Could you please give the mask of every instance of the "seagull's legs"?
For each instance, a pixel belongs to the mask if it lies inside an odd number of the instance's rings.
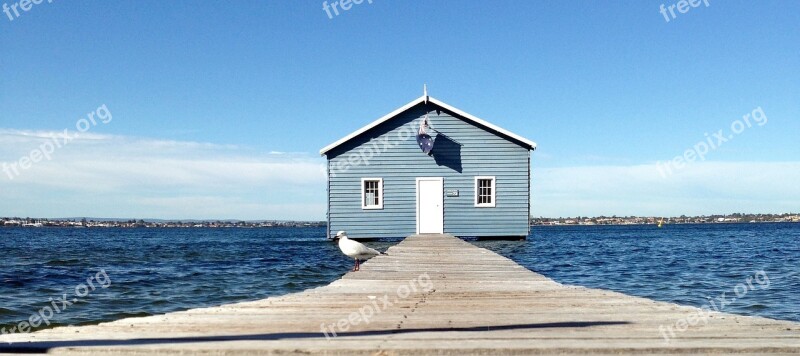
[[[355,264],[352,270],[353,271],[358,271],[359,266],[359,262],[358,259],[355,259]]]

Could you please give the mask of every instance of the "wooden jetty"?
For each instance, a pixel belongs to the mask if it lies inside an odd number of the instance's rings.
[[[124,319],[92,326],[62,327],[8,337],[0,352],[47,352],[58,354],[275,354],[449,355],[556,354],[565,353],[596,354],[689,353],[800,354],[800,324],[757,317],[748,317],[716,312],[707,313],[696,308],[655,301],[609,291],[560,284],[528,270],[506,258],[448,235],[413,235],[388,250],[388,255],[377,257],[362,265],[361,271],[348,273],[329,285],[292,294],[260,300],[146,317]]]

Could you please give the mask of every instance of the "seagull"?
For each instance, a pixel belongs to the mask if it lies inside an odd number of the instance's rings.
[[[355,259],[355,265],[352,271],[360,271],[360,260],[365,260],[381,254],[386,254],[368,247],[361,243],[348,238],[345,231],[339,231],[336,235],[335,239],[339,239],[338,244],[341,251],[347,256]]]

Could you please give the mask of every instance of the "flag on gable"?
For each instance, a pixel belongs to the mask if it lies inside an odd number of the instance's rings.
[[[426,132],[429,128],[428,119],[426,115],[421,124],[416,138],[419,146],[425,154],[430,155],[434,145],[434,139]]]

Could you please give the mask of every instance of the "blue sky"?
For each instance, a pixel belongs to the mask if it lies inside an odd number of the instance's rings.
[[[667,1],[590,2],[586,1],[366,1],[329,19],[321,1],[252,1],[230,2],[162,1],[57,1],[35,5],[12,20],[0,12],[0,162],[16,163],[46,142],[52,134],[75,128],[78,121],[105,104],[114,119],[91,127],[89,131],[12,178],[0,171],[0,216],[87,216],[160,218],[325,219],[325,177],[317,150],[421,95],[422,83],[427,83],[432,96],[539,143],[533,158],[533,216],[618,215],[663,215],[800,211],[800,119],[800,2],[710,1],[666,21],[658,8],[678,3]],[[719,130],[735,137],[705,154],[704,158],[662,176],[655,163],[672,160]],[[731,135],[731,124],[759,108],[767,120]]]

